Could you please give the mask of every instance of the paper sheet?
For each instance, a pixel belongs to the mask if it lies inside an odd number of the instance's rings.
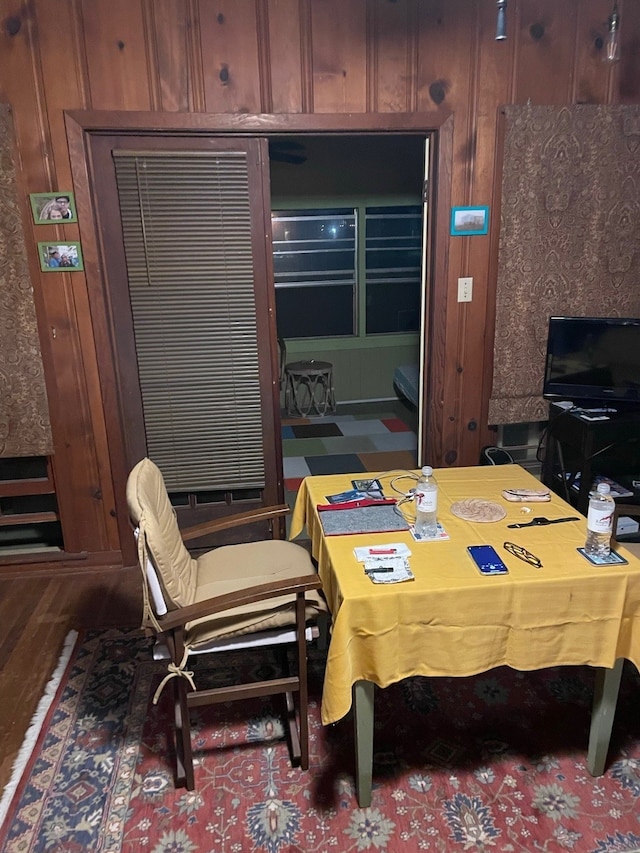
[[[364,560],[364,570],[373,583],[382,584],[391,584],[414,580],[414,576],[409,566],[408,560],[404,557],[370,557]],[[386,568],[391,567],[393,571],[376,572],[376,568],[382,567]]]

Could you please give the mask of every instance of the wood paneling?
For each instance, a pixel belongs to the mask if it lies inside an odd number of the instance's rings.
[[[607,21],[613,7],[608,0],[600,0],[599,3],[580,5],[577,10],[576,31],[575,72],[572,102],[576,103],[595,104],[609,103],[610,99],[612,79],[617,66],[609,66],[606,74],[602,74],[604,43],[607,37]]]
[[[487,140],[496,141],[499,110],[495,105],[510,103],[513,98],[514,79],[512,73],[517,40],[509,38],[505,41],[495,41],[496,17],[492,6],[484,5],[479,15],[479,41],[482,46],[478,63],[478,76],[482,82],[477,95],[476,123],[478,140],[484,140],[477,153],[474,199],[483,199],[490,207],[490,224],[489,247],[471,238],[467,268],[474,271],[474,302],[457,306],[468,315],[465,338],[469,355],[467,382],[471,368],[480,396],[469,405],[466,394],[463,402],[462,424],[466,421],[467,435],[471,438],[472,434],[468,429],[469,424],[476,418],[483,444],[495,444],[496,439],[486,432],[488,401],[485,397],[485,389],[491,382],[493,362],[493,333],[495,314],[496,275],[492,265],[496,251],[491,250],[499,232],[500,212],[500,197],[496,192],[495,171],[501,155],[494,145],[486,145]],[[478,460],[477,448],[469,441],[461,441],[461,458],[474,465]],[[473,363],[473,352],[482,354],[482,365]],[[514,21],[510,21],[512,33]]]
[[[371,5],[371,52],[369,65],[371,69],[369,87],[369,102],[374,112],[389,112],[393,111],[408,112],[415,110],[416,90],[416,62],[417,54],[415,16],[416,6],[411,0],[401,0],[395,3],[390,3],[386,0],[375,0]]]
[[[315,112],[333,113],[338,112],[366,112],[366,38],[366,4],[361,0],[323,0],[319,3],[311,1],[311,18],[313,77],[313,108]]]
[[[202,60],[204,72],[204,86],[207,111],[211,113],[221,112],[250,113],[266,112],[261,99],[261,79],[259,71],[259,39],[264,36],[257,31],[256,0],[219,0],[214,4],[206,0],[200,0],[199,8]]]
[[[54,468],[59,474],[58,497],[63,504],[77,499],[76,490],[92,498],[86,501],[87,515],[62,513],[63,534],[67,549],[71,552],[118,549],[119,543],[115,521],[110,511],[114,505],[108,456],[108,443],[101,397],[94,336],[85,277],[82,273],[60,276],[59,286],[42,288],[53,360],[53,373],[59,386],[56,395],[71,405],[69,417],[55,419],[60,432],[54,459]],[[43,95],[49,132],[44,138],[52,155],[48,160],[53,173],[46,186],[32,187],[33,191],[63,190],[72,188],[70,160],[64,122],[64,109],[87,107],[87,83],[85,62],[84,39],[78,0],[59,8],[42,0],[34,7],[41,61]],[[60,239],[78,240],[80,235],[77,223],[56,228]],[[66,56],[65,86],[61,88],[59,75],[60,55]]]
[[[624,2],[620,1],[619,7],[621,14],[620,34],[621,38],[621,62],[614,67],[614,75],[611,102],[625,104],[636,104],[640,102],[640,4],[631,0]]]
[[[307,79],[309,70],[303,64],[302,24],[299,0],[273,0],[265,5],[267,11],[268,43],[265,47],[265,59],[270,79],[271,103],[265,106],[267,112],[297,113],[303,111],[303,80]]]
[[[81,0],[81,10],[89,88],[89,105],[95,109],[147,110],[152,108],[152,76],[150,72],[149,34],[141,0]],[[64,75],[61,74],[58,85],[64,85]]]
[[[476,2],[464,0],[465,16],[458,14],[447,0],[421,5],[419,13],[418,72],[418,108],[449,111],[454,115],[451,205],[486,204],[474,191],[474,179],[478,142],[475,131],[475,99],[479,82],[477,72],[477,49]],[[479,350],[468,354],[469,333],[466,320],[477,307],[477,302],[464,306],[457,302],[457,276],[475,274],[468,264],[469,250],[474,241],[488,241],[487,237],[451,239],[449,253],[449,274],[445,280],[436,280],[433,287],[446,290],[442,302],[446,307],[444,317],[443,363],[445,367],[443,379],[443,406],[440,416],[444,452],[441,460],[447,464],[466,464],[477,462],[477,453],[472,460],[466,459],[457,446],[460,435],[466,426],[464,419],[471,420],[462,410],[463,401],[475,413],[479,403],[479,383],[474,370],[481,361]]]
[[[575,62],[577,11],[577,4],[560,4],[555,0],[522,0],[518,28],[514,33],[518,46],[518,64],[514,97],[516,103],[526,103],[530,98],[532,103],[555,104],[571,103],[573,92],[573,77]]]
[[[47,379],[48,397],[55,451],[53,459],[65,546],[69,552],[118,550],[119,545],[113,518],[108,514],[114,503],[108,499],[111,490],[106,439],[84,275],[79,273],[41,277],[37,257],[37,240],[79,239],[76,224],[35,226],[30,222],[26,234],[32,241],[30,265]],[[62,117],[62,107],[52,91],[57,73],[47,62],[56,47],[53,43],[45,51],[38,19],[44,4],[27,11],[25,5],[12,16],[3,13],[4,59],[10,61],[11,72],[2,72],[3,96],[13,107],[17,141],[23,168],[23,182],[29,192],[42,192],[71,187],[69,159],[64,132],[55,132]],[[81,104],[77,96],[77,75],[69,73],[70,100]],[[61,41],[70,54],[67,70],[75,68],[73,38]],[[101,484],[98,457],[100,450],[106,480]],[[89,395],[88,382],[93,382],[93,396]],[[56,184],[58,172],[64,185]],[[76,306],[76,287],[81,308]],[[72,36],[74,26],[67,20]],[[95,416],[91,416],[91,398]]]
[[[223,132],[300,131],[295,116],[327,121],[325,132],[353,132],[361,113],[379,114],[391,129],[399,112],[439,113],[445,120],[450,157],[438,177],[440,198],[445,193],[454,205],[492,204],[490,235],[450,239],[447,221],[434,222],[439,261],[429,297],[431,309],[430,346],[429,457],[436,464],[474,464],[481,446],[494,440],[485,422],[491,378],[500,178],[498,111],[503,104],[636,103],[640,101],[640,5],[634,0],[619,0],[622,61],[612,67],[600,60],[613,0],[510,0],[507,9],[507,41],[495,42],[496,3],[474,0],[217,0],[0,0],[0,99],[12,103],[25,187],[30,192],[69,188],[71,169],[63,112],[79,108],[124,111],[142,121],[143,111],[157,110],[152,121],[170,128],[169,116],[184,115],[201,134],[209,131],[207,112],[229,116]],[[116,526],[111,475],[122,443],[105,426],[112,414],[105,409],[110,396],[101,362],[105,330],[100,330],[95,297],[101,265],[95,242],[95,212],[90,200],[81,208],[79,225],[29,227],[33,239],[31,269],[50,399],[59,502],[66,537],[74,547],[98,555],[120,549],[123,526]],[[35,252],[36,241],[54,235],[87,243],[86,274],[40,275]],[[457,303],[457,277],[474,277],[474,301],[468,305]],[[85,157],[81,133],[72,152],[76,164]],[[269,120],[250,117],[254,113],[273,113]],[[76,181],[82,182],[83,170],[75,168]]]
[[[151,67],[155,95],[153,104],[156,109],[170,111],[188,111],[194,102],[192,81],[190,71],[190,50],[189,35],[193,27],[188,0],[147,0],[146,13],[149,21],[150,43],[154,60]]]
[[[47,185],[41,191],[70,189],[72,185],[68,150],[64,125],[64,109],[87,108],[86,77],[84,62],[84,34],[79,27],[78,6],[74,3],[63,4],[61,8],[44,0],[38,0],[34,7],[35,14],[33,32],[38,42],[38,51],[31,54],[40,60],[42,94],[47,132],[43,136],[50,157],[49,164],[51,169],[55,168],[51,185]],[[60,70],[61,56],[65,65],[64,86],[60,86]],[[70,240],[78,237],[68,235]]]

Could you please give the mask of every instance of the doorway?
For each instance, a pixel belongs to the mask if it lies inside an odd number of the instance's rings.
[[[273,136],[269,140],[272,231],[278,335],[286,341],[288,361],[311,359],[332,362],[337,411],[326,416],[307,418],[285,410],[282,398],[284,476],[286,497],[290,501],[301,479],[309,474],[355,472],[417,467],[417,392],[406,397],[406,375],[418,376],[421,333],[422,282],[428,280],[429,253],[423,253],[425,157],[426,140],[424,134],[401,134]]]
[[[432,136],[433,150],[428,192],[437,200],[438,216],[431,217],[424,242],[432,252],[431,279],[438,285],[427,289],[422,304],[420,364],[428,363],[428,373],[420,376],[419,450],[432,460],[440,457],[440,430],[428,428],[432,418],[436,423],[443,381],[444,340],[441,322],[433,333],[433,317],[444,318],[446,310],[447,244],[453,126],[452,118],[444,114],[338,114],[258,116],[227,114],[209,115],[84,111],[70,111],[65,116],[78,208],[85,224],[82,231],[85,260],[89,272],[89,292],[104,408],[109,454],[105,462],[110,465],[116,500],[115,510],[123,551],[133,556],[124,494],[131,453],[123,426],[127,400],[114,342],[120,323],[119,313],[111,298],[110,283],[103,261],[109,256],[101,232],[107,220],[118,216],[117,202],[111,197],[105,205],[96,205],[96,189],[101,179],[99,148],[109,148],[108,136],[118,135],[129,148],[133,136],[141,136],[141,144],[175,148],[194,140],[207,147],[214,138],[247,139],[299,136],[412,135]],[[274,465],[265,485],[265,494],[282,494],[281,449],[279,436],[271,433]],[[269,187],[264,168],[269,161],[268,154],[251,162],[256,169],[256,190],[269,209]],[[269,386],[272,372],[277,384],[277,342],[274,322],[269,347],[270,371],[261,371],[261,379]],[[266,412],[273,427],[279,421],[276,402],[275,411]],[[434,190],[436,173],[439,183],[437,198]]]

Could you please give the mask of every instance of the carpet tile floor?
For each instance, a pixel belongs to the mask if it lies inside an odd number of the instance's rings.
[[[346,407],[334,415],[311,419],[282,419],[283,458],[285,487],[288,502],[293,501],[302,479],[307,476],[346,473],[376,472],[399,469],[414,469],[417,464],[417,438],[413,416],[396,405],[380,403],[374,412],[371,405]]]

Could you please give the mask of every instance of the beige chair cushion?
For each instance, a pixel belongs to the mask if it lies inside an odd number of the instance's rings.
[[[151,460],[145,458],[138,463],[130,473],[127,483],[126,497],[131,517],[146,540],[146,546],[156,570],[168,609],[172,610],[194,603],[198,570],[196,560],[189,554],[183,542],[173,508],[170,502],[161,472]]]
[[[288,541],[270,540],[223,546],[206,553],[197,559],[192,558],[185,546],[160,471],[154,463],[145,458],[135,466],[128,478],[127,501],[132,520],[137,524],[156,572],[168,609],[172,610],[217,596],[285,578],[293,578],[316,574],[307,550]],[[218,638],[236,636],[295,625],[295,596],[280,597],[227,611],[220,615],[196,620],[187,626],[185,645],[191,648]],[[312,620],[320,612],[327,612],[326,604],[318,591],[307,593],[306,620]]]
[[[197,576],[196,601],[202,601],[215,596],[282,579],[317,574],[306,549],[294,543],[278,540],[267,540],[220,547],[201,556],[197,562]],[[279,597],[227,611],[219,616],[196,620],[187,626],[186,645],[192,647],[216,638],[233,636],[295,625],[294,597]],[[326,612],[326,604],[318,591],[312,591],[306,594],[307,605],[306,614],[308,620],[313,619],[320,612]]]

